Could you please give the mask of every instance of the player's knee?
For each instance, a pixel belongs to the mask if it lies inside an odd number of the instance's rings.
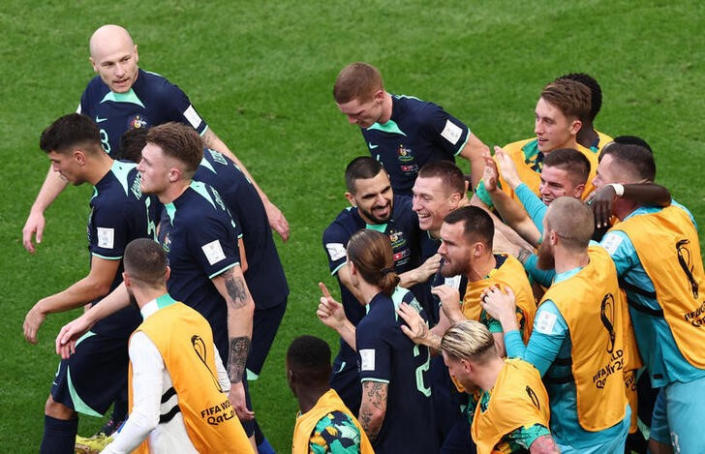
[[[50,394],[47,400],[45,406],[45,415],[58,419],[64,420],[68,420],[73,418],[76,414],[74,410],[68,407],[61,403],[54,400]]]

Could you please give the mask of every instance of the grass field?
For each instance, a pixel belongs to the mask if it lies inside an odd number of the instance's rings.
[[[234,2],[222,1],[26,2],[6,0],[0,10],[2,76],[0,91],[1,178],[5,186],[0,213],[0,293],[3,299],[0,327],[5,338],[0,369],[0,452],[36,452],[41,438],[44,404],[58,360],[53,351],[53,339],[61,325],[77,314],[52,314],[42,328],[38,346],[25,343],[21,328],[25,314],[37,299],[63,289],[86,274],[88,262],[85,233],[90,187],[69,188],[48,211],[45,238],[36,255],[29,256],[21,246],[21,227],[49,164],[37,145],[40,131],[58,116],[73,111],[91,74],[86,43],[93,30],[105,22],[126,25],[139,45],[141,67],[163,74],[183,88],[216,133],[238,154],[263,188],[288,216],[293,235],[287,244],[278,243],[291,289],[288,311],[260,380],[253,387],[255,410],[266,434],[277,450],[288,451],[297,405],[285,382],[283,355],[293,337],[307,332],[324,336],[335,349],[335,338],[314,318],[318,280],[332,284],[320,240],[323,229],[345,205],[342,173],[349,159],[367,153],[360,135],[337,110],[330,92],[339,68],[352,61],[363,60],[380,67],[388,90],[434,101],[465,122],[488,144],[500,144],[532,136],[534,102],[543,85],[564,72],[587,71],[603,86],[604,102],[596,127],[610,135],[633,134],[645,137],[655,150],[659,182],[670,188],[675,198],[689,206],[701,226],[705,221],[705,194],[702,173],[705,72],[705,8],[701,2],[566,1],[500,1]],[[87,435],[101,425],[100,419],[83,417],[79,431]]]

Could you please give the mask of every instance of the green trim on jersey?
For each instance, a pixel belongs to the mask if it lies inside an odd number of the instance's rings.
[[[366,229],[368,229],[376,231],[381,233],[385,233],[387,227],[387,223],[383,223],[385,224],[366,224]]]
[[[406,136],[406,135],[399,127],[396,122],[390,119],[390,120],[383,124],[375,123],[366,130],[377,130],[388,133],[401,135]]]
[[[173,225],[176,209],[176,208],[172,202],[169,203],[165,204],[164,207]]]
[[[240,266],[240,262],[234,262],[234,263],[214,273],[209,276],[209,279],[213,279],[213,278],[218,276],[227,270],[236,266]]]
[[[107,256],[103,256],[103,255],[92,252],[91,255],[105,260],[115,261],[116,260],[121,260],[122,258],[122,256],[117,256],[113,257]]]
[[[123,188],[127,196],[128,194],[128,178],[129,172],[135,168],[137,164],[131,163],[127,163],[118,161],[114,161],[110,171],[115,175],[116,178]]]
[[[209,202],[210,202],[213,207],[216,208],[216,207],[215,203],[210,195],[206,189],[204,184],[203,183],[192,180],[190,187]]]
[[[100,103],[109,102],[107,101],[126,103],[130,103],[138,105],[144,109],[146,109],[144,105],[131,87],[128,92],[124,93],[116,93],[111,91],[107,93]]]
[[[165,295],[159,296],[156,300],[156,302],[158,309],[161,309],[169,306],[177,302],[177,301],[172,298],[168,293],[163,294]]]
[[[200,165],[208,169],[214,173],[214,174],[217,173],[208,160],[205,159],[205,157],[203,157],[200,163]]]

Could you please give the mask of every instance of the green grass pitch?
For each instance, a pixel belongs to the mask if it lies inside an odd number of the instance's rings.
[[[604,88],[604,104],[596,126],[610,135],[633,134],[644,136],[655,149],[659,182],[670,188],[676,199],[688,205],[701,225],[705,222],[702,122],[705,117],[705,36],[702,32],[705,9],[701,2],[641,1],[407,1],[325,2],[321,1],[197,2],[192,0],[101,2],[29,2],[6,0],[0,10],[0,74],[0,149],[3,190],[0,217],[0,242],[3,346],[0,367],[0,452],[36,452],[41,438],[44,404],[58,360],[53,351],[53,340],[60,326],[78,313],[50,315],[41,330],[39,345],[31,346],[21,337],[24,314],[38,299],[62,289],[85,275],[88,263],[85,234],[90,187],[70,187],[48,211],[44,242],[35,256],[25,253],[20,240],[24,220],[49,164],[37,145],[40,131],[58,116],[73,111],[90,76],[87,40],[94,29],[107,22],[127,26],[139,46],[142,67],[163,74],[183,88],[216,133],[236,152],[271,198],[284,210],[293,233],[288,243],[277,242],[291,288],[288,311],[260,380],[252,386],[256,413],[271,442],[280,452],[288,451],[297,405],[285,382],[283,355],[293,337],[307,332],[325,337],[336,351],[335,337],[314,318],[320,279],[335,289],[320,242],[322,230],[345,205],[342,173],[348,160],[367,152],[359,132],[338,112],[330,93],[336,73],[347,63],[363,59],[381,68],[388,91],[434,101],[465,122],[486,144],[501,144],[532,136],[534,104],[543,85],[564,72],[585,71],[595,76]],[[89,435],[103,423],[98,418],[82,417],[79,432]]]

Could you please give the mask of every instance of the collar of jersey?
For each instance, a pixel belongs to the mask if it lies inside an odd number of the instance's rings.
[[[385,224],[366,224],[366,229],[374,230],[379,232],[381,233],[385,233],[388,223],[383,223]]]
[[[148,319],[147,318],[155,313],[160,310],[177,302],[167,293],[155,299],[150,301],[142,307],[140,311],[142,315],[143,319]]]
[[[101,102],[102,103],[110,101],[115,102],[126,103],[130,103],[135,104],[141,106],[144,110],[145,106],[144,105],[132,88],[125,93],[117,93],[110,91],[105,95]]]
[[[375,123],[366,130],[377,130],[388,133],[394,134],[398,134],[403,136],[407,136],[399,127],[396,122],[391,119],[384,123],[385,124]]]

